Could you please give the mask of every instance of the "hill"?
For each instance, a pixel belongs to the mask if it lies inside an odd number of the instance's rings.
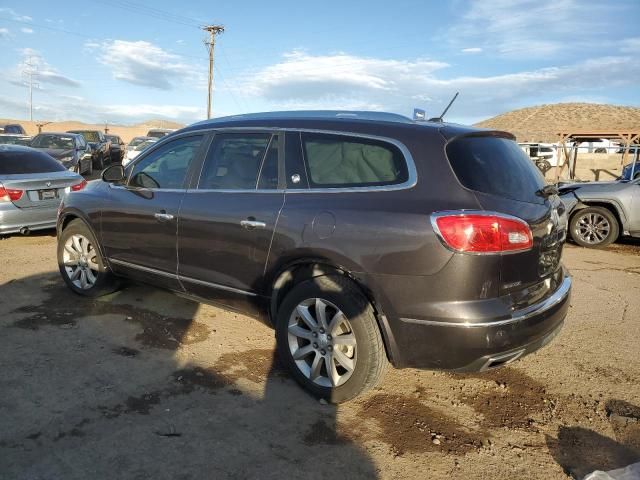
[[[518,141],[558,142],[557,133],[562,130],[577,129],[628,129],[635,128],[640,130],[640,108],[602,104],[580,103],[561,103],[557,104],[549,104],[525,108],[508,112],[478,123],[474,126],[508,131],[516,135]]]
[[[124,125],[108,124],[109,134],[117,135],[121,137],[126,144],[134,137],[146,135],[147,131],[151,128],[164,128],[179,129],[185,125],[172,121],[159,119],[152,119],[133,125]],[[42,132],[64,132],[70,130],[100,130],[104,132],[105,124],[89,124],[77,121],[60,121],[58,122],[51,122],[43,126]],[[21,124],[26,130],[28,135],[35,135],[39,132],[35,120],[34,122],[22,120],[6,119],[0,119],[0,124],[13,123]]]

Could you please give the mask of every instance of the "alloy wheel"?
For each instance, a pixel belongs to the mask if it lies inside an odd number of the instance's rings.
[[[89,239],[79,234],[75,234],[67,239],[64,247],[63,258],[65,271],[70,281],[78,288],[85,290],[92,288],[95,284],[99,271],[99,267],[97,261],[97,252]]]
[[[337,387],[345,383],[354,372],[357,360],[357,347],[356,338],[349,321],[342,311],[332,303],[320,298],[309,298],[298,304],[290,316],[288,326],[288,345],[295,363],[300,372],[317,385],[325,387]]]
[[[611,226],[607,218],[599,213],[593,212],[589,212],[578,217],[574,231],[583,242],[594,245],[604,242],[611,232]]]

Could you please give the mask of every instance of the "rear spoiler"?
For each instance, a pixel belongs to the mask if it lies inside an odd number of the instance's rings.
[[[495,130],[490,130],[474,129],[470,128],[466,129],[460,128],[454,128],[447,126],[439,129],[439,131],[448,143],[462,138],[479,137],[490,137],[503,138],[515,141],[516,137],[511,133],[505,131]]]

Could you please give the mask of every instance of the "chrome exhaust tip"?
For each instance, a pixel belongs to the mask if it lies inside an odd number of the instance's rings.
[[[31,232],[32,231],[28,228],[30,227],[22,227],[19,231],[20,234],[24,236],[28,236]]]

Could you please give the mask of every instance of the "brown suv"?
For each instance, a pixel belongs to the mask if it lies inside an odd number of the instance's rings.
[[[125,168],[116,164],[103,171],[103,182],[92,182],[82,191],[70,193],[62,202],[58,223],[58,259],[62,276],[72,290],[92,297],[114,291],[119,276],[143,281],[269,321],[275,326],[279,356],[298,382],[315,394],[336,402],[349,400],[378,382],[389,360],[394,366],[477,372],[503,365],[545,345],[561,327],[568,308],[571,280],[559,262],[566,233],[566,216],[561,202],[509,134],[439,123],[416,122],[394,114],[351,112],[290,112],[236,116],[198,123],[163,138]]]

